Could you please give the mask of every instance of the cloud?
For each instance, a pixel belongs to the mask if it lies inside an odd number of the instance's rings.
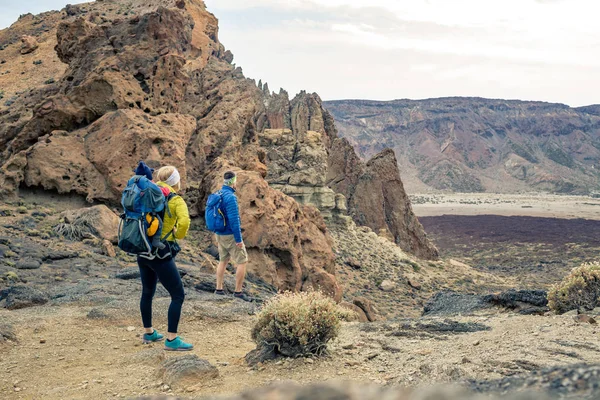
[[[86,0],[29,0],[25,1],[5,0],[0,0],[0,29],[4,29],[17,21],[20,15],[29,13],[36,14],[53,10],[60,10],[65,7],[68,3],[77,4],[87,2]]]
[[[600,85],[595,77],[600,69],[600,25],[594,21],[599,6],[592,0],[555,1],[519,0],[494,1],[458,0],[450,2],[443,0],[310,0],[303,1],[239,0],[207,0],[207,5],[221,20],[221,41],[236,54],[236,62],[244,68],[247,75],[269,81],[272,88],[282,86],[295,90],[303,88],[317,91],[327,98],[365,98],[432,97],[446,95],[469,95],[547,100],[580,105],[599,101]]]

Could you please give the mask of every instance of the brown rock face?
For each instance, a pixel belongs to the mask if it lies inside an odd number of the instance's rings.
[[[346,196],[348,200],[348,208],[356,224],[368,226],[376,232],[383,231],[385,237],[387,232],[399,246],[406,251],[425,259],[436,259],[439,255],[438,251],[426,236],[422,226],[414,214],[400,176],[396,159],[394,153],[391,149],[387,149],[374,157],[365,164],[361,162],[349,143],[346,139],[335,139],[330,154],[328,176],[330,187]]]
[[[273,95],[266,84],[259,87],[232,64],[233,56],[219,41],[217,20],[200,0],[132,0],[136,15],[125,16],[108,2],[97,2],[71,7],[59,16],[52,14],[45,20],[56,33],[55,51],[60,61],[68,65],[63,76],[54,83],[23,91],[10,107],[0,110],[0,195],[12,195],[22,186],[36,186],[62,193],[84,194],[89,201],[98,200],[115,204],[126,181],[139,160],[146,160],[155,166],[173,164],[180,170],[184,185],[188,187],[192,215],[202,215],[205,200],[227,168],[240,171],[240,207],[245,239],[250,253],[252,271],[281,289],[300,290],[319,288],[338,300],[342,295],[335,278],[332,242],[317,206],[325,213],[345,212],[345,200],[328,187],[329,159],[336,134],[332,116],[323,109],[319,95],[302,92],[291,101],[285,91]],[[383,217],[367,219],[385,227],[381,201],[372,213]],[[33,17],[18,24],[19,32],[36,29]],[[359,184],[357,172],[348,169],[353,187]],[[48,48],[52,38],[44,37],[39,50]],[[10,27],[0,38],[12,36]],[[401,215],[390,212],[390,218],[400,219]],[[390,202],[387,206],[394,210],[398,207]]]
[[[31,53],[36,50],[39,46],[38,42],[37,42],[36,38],[28,35],[25,35],[21,37],[21,46],[20,53],[23,54],[27,54]]]
[[[95,236],[109,242],[109,244],[117,242],[117,235],[119,223],[119,217],[107,207],[103,205],[93,206],[93,207],[76,210],[65,211],[63,215],[65,222],[73,224],[78,224],[87,226]]]
[[[249,254],[248,270],[282,290],[298,290],[318,289],[340,301],[342,292],[335,278],[334,254],[331,250],[332,240],[327,232],[322,216],[313,206],[301,206],[291,198],[276,190],[272,189],[258,172],[239,171],[237,196],[240,209],[244,240]],[[222,180],[219,172],[211,185],[211,190],[217,190]]]

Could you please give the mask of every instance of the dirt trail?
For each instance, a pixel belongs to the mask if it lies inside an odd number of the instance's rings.
[[[520,316],[508,313],[452,318],[463,323],[477,323],[487,326],[490,330],[460,334],[413,331],[402,332],[402,322],[367,324],[345,323],[340,338],[332,346],[331,357],[315,360],[301,359],[269,362],[250,370],[243,361],[244,355],[254,347],[249,338],[253,317],[239,315],[230,322],[221,322],[202,314],[202,301],[194,300],[185,303],[181,335],[196,345],[195,353],[219,368],[220,377],[206,384],[173,389],[167,388],[157,375],[160,351],[150,353],[148,349],[162,349],[162,344],[142,345],[139,338],[139,320],[133,299],[108,313],[109,318],[96,320],[85,317],[92,307],[79,305],[37,307],[18,311],[0,310],[0,319],[14,325],[19,343],[4,342],[0,344],[0,393],[8,399],[118,398],[160,393],[195,397],[218,394],[231,394],[279,380],[291,380],[303,383],[333,380],[369,381],[378,383],[407,386],[451,382],[469,379],[493,379],[546,366],[600,362],[600,350],[597,325],[577,325],[571,316]],[[167,299],[157,299],[155,310],[157,328],[164,330]],[[443,319],[434,318],[421,321],[425,323],[441,323]],[[165,353],[166,358],[181,354]],[[236,303],[223,304],[225,309]]]

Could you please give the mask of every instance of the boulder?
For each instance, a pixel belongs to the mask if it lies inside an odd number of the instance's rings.
[[[484,295],[458,293],[453,291],[442,291],[435,294],[424,304],[423,316],[446,316],[462,314],[467,315],[479,310],[488,309],[492,309],[500,307],[517,312],[521,314],[543,314],[549,311],[547,304],[547,296],[545,291],[537,290],[508,290],[508,291],[496,294]]]
[[[115,258],[116,256],[116,252],[114,247],[112,243],[108,240],[103,240],[102,244],[102,248],[103,254],[109,256],[107,257]]]
[[[14,327],[10,324],[2,322],[0,322],[0,342],[7,340],[15,342],[17,341],[17,338],[16,333]]]
[[[5,308],[13,310],[31,307],[44,304],[49,301],[49,297],[41,291],[29,286],[20,285],[18,286],[13,286],[6,289],[0,290],[0,300],[6,299]]]
[[[34,52],[39,46],[39,45],[36,38],[32,36],[27,35],[23,35],[21,38],[21,44],[20,53],[24,55],[27,54]]]
[[[196,354],[187,355],[169,358],[161,363],[159,369],[159,375],[163,381],[173,387],[186,387],[190,385],[206,382],[217,378],[219,375],[217,368],[204,359],[200,359]]]
[[[345,264],[356,270],[360,270],[362,268],[362,264],[353,257],[348,257],[345,262]]]
[[[355,304],[348,302],[344,301],[340,303],[340,306],[351,311],[355,313],[356,317],[356,321],[363,323],[365,322],[369,322],[369,320],[366,315],[363,309],[359,307]]]
[[[61,214],[66,223],[86,227],[92,234],[101,239],[109,241],[111,243],[117,243],[118,237],[119,217],[105,205],[100,205],[92,207],[66,211]]]
[[[369,322],[373,322],[378,320],[377,310],[369,299],[362,297],[358,297],[353,300],[353,304],[357,306],[362,309]]]
[[[575,322],[580,323],[597,325],[597,321],[592,317],[586,314],[581,314],[574,316],[574,318]]]
[[[20,269],[36,269],[40,268],[41,264],[40,260],[39,260],[32,258],[24,258],[19,260],[18,260],[15,266],[15,268]]]
[[[421,290],[422,286],[418,281],[413,278],[408,278],[407,280],[407,284],[414,289],[419,290]]]
[[[380,285],[379,286],[380,289],[385,292],[390,292],[394,290],[397,286],[396,282],[389,280],[385,279],[387,280],[382,281]]]

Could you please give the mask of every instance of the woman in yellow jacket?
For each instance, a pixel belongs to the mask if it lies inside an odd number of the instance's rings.
[[[140,304],[140,309],[145,330],[142,340],[146,343],[161,341],[165,338],[152,327],[152,302],[158,280],[171,295],[171,302],[168,312],[168,328],[167,339],[165,343],[165,350],[178,351],[188,351],[193,349],[193,345],[185,342],[177,335],[178,326],[181,314],[181,310],[185,295],[183,285],[173,256],[167,255],[166,257],[149,260],[138,256],[137,260],[140,271],[142,286],[142,294]],[[190,219],[187,205],[181,196],[172,196],[167,205],[169,212],[165,212],[162,231],[162,239],[169,241],[170,246],[166,246],[164,251],[168,253],[177,239],[184,239],[187,234],[190,224]],[[166,166],[159,169],[156,174],[159,185],[165,194],[176,193],[181,190],[180,177],[178,170],[172,166]]]

